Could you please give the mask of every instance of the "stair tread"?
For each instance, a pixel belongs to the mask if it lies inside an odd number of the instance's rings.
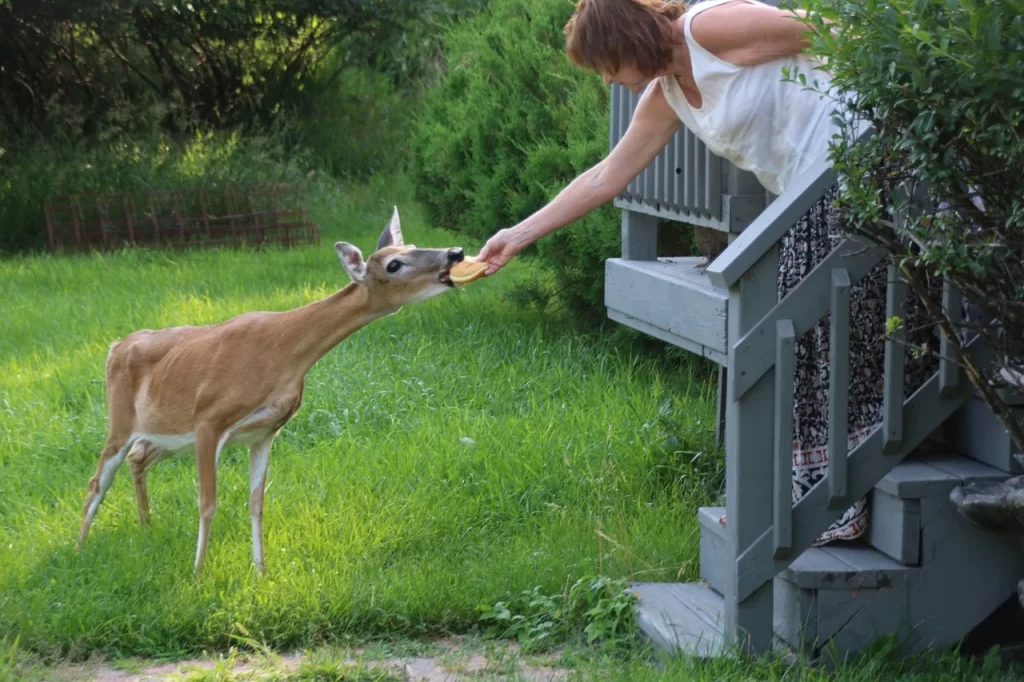
[[[949,491],[956,487],[972,481],[987,480],[1006,480],[1010,474],[967,457],[952,453],[913,454],[897,465],[879,481],[875,488],[902,499],[915,499],[937,495],[948,495]]]
[[[897,580],[903,579],[916,571],[916,567],[903,565],[880,551],[858,540],[849,542],[809,548],[779,575],[799,587],[811,589],[877,589],[887,587]]]
[[[639,627],[661,647],[704,658],[722,656],[724,651],[724,640],[722,622],[723,598],[702,583],[637,583],[630,586],[639,599],[637,612]]]
[[[816,588],[872,588],[883,587],[898,576],[905,575],[916,567],[904,565],[877,549],[868,545],[863,539],[809,548],[798,557],[780,575],[799,587]],[[700,507],[698,513],[703,532],[711,531],[721,536],[725,535],[726,530],[717,520],[726,511],[724,507]]]

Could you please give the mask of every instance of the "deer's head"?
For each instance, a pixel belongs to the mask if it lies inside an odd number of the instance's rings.
[[[457,247],[449,248],[418,248],[404,243],[398,210],[395,206],[391,219],[379,237],[375,252],[364,260],[362,253],[356,246],[347,242],[337,242],[335,247],[342,264],[355,284],[365,287],[373,303],[383,309],[396,310],[406,304],[426,300],[448,291],[455,286],[449,277],[449,268],[464,259],[463,249]]]

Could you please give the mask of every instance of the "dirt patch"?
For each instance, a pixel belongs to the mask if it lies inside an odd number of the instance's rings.
[[[433,643],[431,655],[401,655],[374,657],[363,650],[335,654],[319,652],[266,656],[234,655],[184,660],[170,663],[137,662],[130,664],[94,663],[47,668],[40,678],[48,681],[113,682],[239,682],[248,681],[287,682],[304,680],[335,679],[347,682],[465,682],[483,679],[511,679],[535,682],[561,682],[569,677],[569,670],[558,666],[557,656],[523,657],[514,643],[492,644],[482,651],[480,646],[467,646],[452,640]]]

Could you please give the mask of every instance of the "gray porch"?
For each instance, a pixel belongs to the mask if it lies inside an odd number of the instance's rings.
[[[697,509],[701,524],[701,583],[637,583],[641,629],[658,645],[671,651],[707,656],[785,648],[813,656],[827,648],[841,655],[855,653],[881,636],[897,635],[902,653],[955,644],[1017,593],[1018,582],[1024,577],[1024,552],[1018,538],[989,531],[965,519],[950,498],[973,482],[1004,481],[1022,472],[1009,437],[953,361],[942,360],[937,372],[913,395],[903,395],[904,347],[894,340],[885,346],[884,423],[849,453],[832,448],[829,475],[795,505],[790,502],[794,340],[830,312],[830,443],[845,443],[849,376],[850,289],[885,257],[871,244],[851,237],[841,244],[782,301],[777,301],[778,241],[788,229],[835,181],[825,158],[777,198],[765,192],[755,178],[712,154],[684,128],[614,202],[622,211],[622,256],[606,261],[606,305],[610,319],[714,361],[720,368],[720,400],[726,463],[726,507]],[[658,230],[662,221],[687,223],[726,233],[729,245],[703,269],[705,259],[689,253],[658,257]],[[870,531],[860,540],[814,548],[813,541],[855,501],[867,495]],[[612,86],[610,143],[614,147],[627,125],[638,98],[619,86]],[[900,315],[906,294],[904,282],[889,268],[886,316]],[[962,299],[949,285],[942,296],[945,310],[959,311]],[[975,343],[970,350],[982,358],[986,350]]]

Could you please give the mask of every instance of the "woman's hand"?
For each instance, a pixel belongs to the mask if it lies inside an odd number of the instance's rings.
[[[505,265],[523,249],[528,243],[519,237],[512,228],[505,228],[494,234],[486,243],[477,257],[477,261],[485,261],[489,264],[484,276],[490,276]]]

